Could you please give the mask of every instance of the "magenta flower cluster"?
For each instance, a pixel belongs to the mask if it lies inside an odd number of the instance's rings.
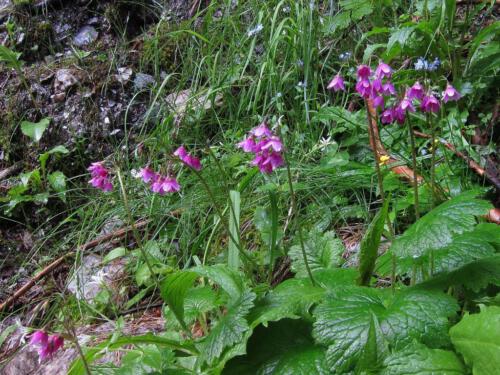
[[[95,162],[87,169],[90,173],[92,178],[89,182],[92,186],[106,192],[112,191],[113,187],[109,173],[107,169],[103,166],[102,162]]]
[[[389,124],[395,121],[400,124],[404,123],[407,113],[416,111],[415,105],[420,102],[420,109],[424,112],[428,113],[430,112],[437,113],[441,107],[441,103],[431,91],[427,89],[417,81],[407,90],[402,98],[397,98],[395,88],[390,79],[392,76],[392,68],[384,62],[380,62],[375,71],[366,65],[360,65],[357,69],[357,77],[356,90],[359,95],[365,99],[370,99],[376,108],[380,108],[382,112],[380,118],[382,123]],[[449,101],[455,101],[461,98],[460,93],[452,86],[448,83],[446,88],[442,94],[442,100],[445,104]],[[345,90],[344,80],[338,73],[330,82],[327,88],[334,91]],[[391,107],[385,108],[386,102],[391,97],[395,98]]]
[[[139,175],[144,183],[149,184],[151,191],[152,191],[161,195],[165,195],[167,193],[171,193],[180,191],[180,185],[176,179],[172,177],[168,176],[162,176],[161,174],[154,172],[150,167],[145,167],[140,170]]]
[[[277,136],[270,130],[265,122],[252,129],[244,140],[236,145],[245,152],[254,154],[254,158],[251,163],[252,165],[257,166],[262,173],[269,174],[274,170],[284,165],[284,161],[282,153],[284,148],[280,138]]]
[[[31,337],[30,341],[30,345],[34,346],[37,350],[39,356],[41,360],[52,357],[54,353],[58,350],[63,347],[64,343],[64,338],[59,335],[49,335],[43,331],[36,331]]]
[[[178,157],[184,164],[193,169],[197,171],[200,171],[202,167],[201,164],[200,160],[194,156],[188,154],[184,146],[180,146],[174,153],[174,155]]]

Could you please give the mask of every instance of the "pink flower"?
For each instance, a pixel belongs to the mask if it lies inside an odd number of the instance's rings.
[[[392,71],[391,67],[387,64],[381,61],[376,69],[375,73],[376,77],[380,79],[385,78],[390,78],[392,74]]]
[[[249,133],[258,138],[264,137],[264,136],[268,137],[272,136],[272,133],[267,126],[268,125],[264,122],[263,121],[260,125],[254,128]]]
[[[406,97],[398,104],[398,108],[405,112],[406,111],[415,112],[415,109],[410,99]]]
[[[393,108],[389,108],[382,112],[381,117],[381,122],[384,124],[389,124],[393,122],[394,122]]]
[[[57,335],[49,335],[43,331],[36,331],[32,336],[30,340],[30,345],[36,347],[39,356],[41,360],[52,357],[54,353],[58,350],[63,347],[64,343],[64,337]]]
[[[180,191],[180,185],[176,179],[171,177],[160,176],[160,177],[155,180],[151,185],[151,189],[152,191],[161,195],[165,195],[167,193],[171,193]]]
[[[158,177],[158,176],[151,168],[147,167],[140,169],[139,175],[142,179],[144,183],[154,182]]]
[[[249,137],[238,143],[237,146],[239,148],[243,149],[244,152],[253,152],[255,151],[256,145],[255,140],[251,137]]]
[[[372,72],[369,66],[365,65],[359,65],[357,69],[357,74],[358,80],[368,80],[368,79]]]
[[[269,174],[275,169],[282,166],[284,163],[283,157],[279,153],[275,152],[268,153],[263,153],[256,156],[252,162],[252,165],[256,165],[262,173]]]
[[[365,99],[370,97],[371,93],[371,86],[369,81],[367,80],[360,80],[356,85],[356,91]]]
[[[425,93],[424,92],[424,88],[419,82],[415,82],[413,86],[408,90],[406,95],[410,100],[415,99],[421,100],[423,97]]]
[[[330,82],[327,87],[328,90],[332,90],[336,92],[340,90],[344,91],[345,90],[344,81],[342,77],[338,74],[330,81]]]
[[[384,107],[384,100],[383,96],[378,95],[373,98],[373,104],[375,108],[380,107],[382,110]]]
[[[260,150],[267,150],[271,148],[272,149],[277,152],[278,152],[282,151],[283,147],[283,145],[280,139],[276,136],[272,136],[265,141],[265,144],[260,147]]]
[[[443,100],[446,104],[449,101],[455,101],[459,100],[462,96],[453,86],[448,83],[446,88],[443,92],[442,94]]]
[[[113,187],[110,179],[108,170],[103,166],[102,162],[95,162],[87,169],[91,174],[92,179],[89,182],[92,186],[106,192],[112,191]]]
[[[426,96],[425,96],[422,101],[421,106],[422,111],[427,112],[432,112],[436,113],[439,111],[440,107],[440,103],[437,99],[436,97],[431,94]]]
[[[200,160],[194,156],[188,154],[185,149],[184,146],[180,146],[174,153],[175,156],[179,157],[180,160],[186,165],[195,170],[200,171],[202,168]]]
[[[394,95],[396,94],[395,88],[391,82],[387,82],[385,83],[384,83],[381,90],[383,94],[387,96]]]
[[[372,94],[373,96],[377,95],[381,92],[383,87],[382,83],[380,79],[376,79],[372,81]]]

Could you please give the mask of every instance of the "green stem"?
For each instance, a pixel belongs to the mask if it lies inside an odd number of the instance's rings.
[[[420,218],[418,187],[417,162],[416,152],[416,148],[415,137],[410,123],[407,119],[406,122],[408,129],[410,141],[411,149],[412,160],[413,176],[414,198],[415,215],[417,220]]]
[[[431,207],[434,208],[436,204],[437,200],[436,193],[437,195],[437,189],[435,179],[435,160],[437,144],[436,139],[436,128],[434,124],[430,119],[430,115],[427,115],[427,120],[431,127],[431,143],[432,147],[431,154],[431,161],[430,178],[430,182],[432,193],[432,203]]]
[[[220,217],[220,221],[224,227],[228,234],[230,238],[236,246],[241,255],[254,266],[256,266],[256,264],[252,258],[242,249],[240,244],[237,240],[232,234],[227,223],[223,221],[224,215],[220,209],[218,205],[214,195],[206,181],[199,171],[192,169],[192,170],[198,178],[207,192],[213,204],[218,216]]]
[[[305,267],[309,277],[313,286],[317,285],[316,284],[311,271],[307,257],[301,226],[298,220],[299,218],[297,207],[295,192],[294,192],[291,172],[289,164],[286,154],[284,152],[285,157],[285,161],[287,172],[289,186],[292,206],[292,210],[295,215],[295,224],[297,228],[300,245],[304,262]]]
[[[144,259],[149,271],[154,279],[157,286],[159,283],[157,276],[154,272],[152,266],[150,262],[147,254],[142,245],[142,242],[133,221],[131,211],[128,203],[128,199],[121,174],[119,170],[117,170],[117,175],[120,185],[120,190],[122,194],[122,197],[129,224],[131,226],[133,235]]]

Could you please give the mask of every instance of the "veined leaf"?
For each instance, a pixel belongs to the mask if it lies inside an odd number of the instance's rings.
[[[445,350],[429,348],[422,344],[414,343],[404,349],[393,353],[385,359],[384,363],[385,367],[380,375],[399,375],[403,374],[422,375],[465,375],[466,371],[462,363],[455,353]]]
[[[442,204],[431,211],[424,216],[407,229],[404,234],[395,240],[387,253],[383,257],[379,258],[379,265],[383,267],[392,254],[396,255],[398,269],[403,272],[407,272],[417,259],[428,254],[430,250],[436,251],[446,246],[451,243],[456,235],[473,230],[476,223],[475,217],[486,213],[491,208],[491,204],[487,201],[474,198],[478,194],[474,191],[461,194]],[[381,269],[386,272],[388,271],[387,267]]]
[[[466,363],[472,367],[473,375],[486,375],[499,374],[500,368],[500,307],[494,306],[484,307],[479,314],[466,315],[460,322],[451,328],[450,333],[451,339],[457,350],[464,356]]]
[[[167,277],[161,285],[161,294],[163,298],[168,305],[183,328],[187,330],[186,324],[184,320],[184,300],[187,292],[192,286],[194,281],[197,277],[197,273],[186,271],[180,271]]]
[[[240,192],[232,190],[230,193],[230,203],[229,216],[229,230],[233,238],[239,241],[240,231],[240,205],[241,199]],[[238,247],[240,244],[234,242],[230,237],[228,248],[228,265],[231,269],[238,270],[240,263],[239,251]]]
[[[328,345],[327,356],[327,361],[331,370],[336,373],[343,373],[353,369],[360,359],[368,340],[373,317],[377,319],[384,339],[393,347],[398,348],[408,344],[415,339],[431,345],[439,346],[447,344],[448,317],[454,315],[458,308],[454,299],[443,293],[435,293],[427,291],[407,290],[393,294],[390,290],[373,289],[362,287],[339,287],[326,294],[322,301],[314,310],[313,315],[317,320],[314,324],[313,335],[319,344]]]
[[[226,313],[215,325],[208,334],[198,346],[202,355],[203,360],[212,365],[221,355],[223,350],[241,341],[244,335],[250,328],[245,317],[253,306],[253,302],[256,296],[253,292],[247,290],[242,293],[239,299],[233,302],[227,309]]]
[[[311,271],[322,269],[330,269],[336,267],[341,264],[341,256],[345,249],[341,240],[337,238],[335,232],[331,231],[323,233],[317,230],[312,230],[307,238],[305,239],[304,244],[308,262]],[[292,269],[298,278],[308,276],[303,257],[302,250],[300,245],[293,245],[288,254],[292,260]]]

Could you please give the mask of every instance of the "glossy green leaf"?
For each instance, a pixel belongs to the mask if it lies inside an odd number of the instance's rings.
[[[456,354],[450,351],[439,349],[432,349],[417,343],[413,343],[404,349],[393,353],[385,359],[384,364],[385,368],[381,371],[380,375],[400,375],[404,374],[421,375],[466,375],[465,367]]]
[[[187,290],[191,288],[195,279],[197,278],[197,273],[186,271],[180,271],[167,277],[161,284],[161,293],[162,297],[168,305],[183,328],[187,330],[187,327],[184,321],[184,300]]]
[[[450,333],[451,339],[457,351],[463,355],[467,364],[472,367],[472,371],[473,375],[491,375],[500,373],[500,307],[494,306],[484,307],[480,313],[467,315],[457,324],[451,328]]]
[[[327,360],[331,370],[336,373],[341,373],[352,370],[360,359],[368,340],[373,317],[377,319],[380,329],[386,342],[393,347],[402,347],[415,339],[436,346],[447,344],[448,318],[456,313],[458,307],[454,299],[443,293],[415,290],[405,290],[394,294],[389,290],[374,289],[363,287],[339,287],[326,294],[322,301],[315,309],[313,313],[315,320],[313,334],[318,343],[328,346],[327,355]]]

